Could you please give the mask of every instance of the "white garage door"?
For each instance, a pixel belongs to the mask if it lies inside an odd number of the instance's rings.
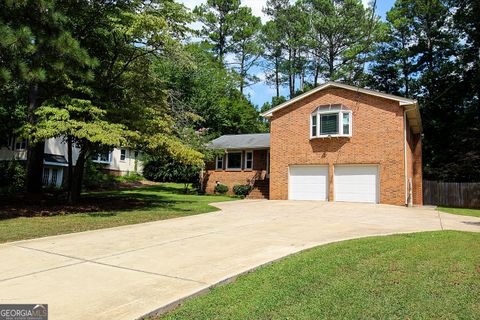
[[[289,200],[328,200],[328,166],[289,166]]]
[[[378,166],[334,166],[334,193],[335,201],[365,202],[372,203],[378,203]]]

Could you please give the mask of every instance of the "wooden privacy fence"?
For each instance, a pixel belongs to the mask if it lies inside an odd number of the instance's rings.
[[[447,182],[431,181],[423,180],[423,200],[425,205],[434,205],[450,207],[469,208],[480,208],[480,183],[461,183]]]

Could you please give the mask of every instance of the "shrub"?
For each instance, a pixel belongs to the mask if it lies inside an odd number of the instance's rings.
[[[143,180],[143,176],[137,173],[131,173],[131,174],[120,176],[115,177],[115,180],[118,182],[138,182]]]
[[[235,185],[233,188],[234,194],[238,196],[247,196],[250,191],[251,191],[252,187],[249,185]]]
[[[96,164],[89,160],[87,160],[85,168],[85,175],[83,180],[83,184],[86,189],[89,190],[114,189],[115,189],[116,185],[115,178],[114,176],[108,173],[101,171]]]
[[[146,162],[143,171],[143,176],[148,180],[160,182],[175,182],[184,184],[184,193],[189,193],[189,186],[190,184],[198,186],[201,167],[197,166],[186,165],[167,155],[164,155],[153,158]]]
[[[224,194],[228,192],[228,186],[221,184],[217,184],[214,189],[215,193]]]
[[[9,194],[18,192],[23,191],[25,184],[26,173],[25,169],[23,165],[17,161],[0,161],[0,182],[1,180],[0,189],[0,194]]]

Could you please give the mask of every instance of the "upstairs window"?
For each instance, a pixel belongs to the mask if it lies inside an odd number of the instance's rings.
[[[352,114],[350,110],[333,110],[329,109],[323,110],[319,108],[311,115],[311,138],[336,137],[350,137],[352,134]]]
[[[120,161],[125,161],[126,159],[126,149],[121,149],[120,152]]]
[[[320,114],[320,135],[334,135],[339,134],[338,125],[338,116],[340,116],[337,113],[333,114]]]
[[[253,168],[253,152],[251,151],[247,151],[245,154],[245,169],[250,170]]]
[[[313,114],[311,120],[311,125],[312,123],[311,130],[311,136],[316,138],[318,129],[317,126],[317,121],[318,119],[317,114]]]

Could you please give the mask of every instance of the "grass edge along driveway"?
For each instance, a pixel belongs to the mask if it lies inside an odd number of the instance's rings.
[[[120,226],[174,218],[210,212],[219,210],[208,203],[234,200],[239,199],[227,196],[182,194],[183,184],[165,183],[152,186],[148,186],[125,190],[102,192],[91,192],[83,196],[94,201],[101,197],[103,201],[110,199],[117,202],[123,199],[130,203],[130,200],[140,202],[140,205],[110,211],[106,210],[98,212],[76,213],[68,213],[50,216],[20,217],[0,220],[0,243],[63,234]]]
[[[480,209],[476,209],[458,208],[442,207],[438,207],[438,209],[439,211],[452,214],[469,216],[480,217]]]
[[[188,300],[176,310],[154,319],[347,319],[480,319],[480,233],[449,231],[440,231],[365,238],[324,245],[291,256],[238,278],[234,283],[213,288],[208,294]]]

